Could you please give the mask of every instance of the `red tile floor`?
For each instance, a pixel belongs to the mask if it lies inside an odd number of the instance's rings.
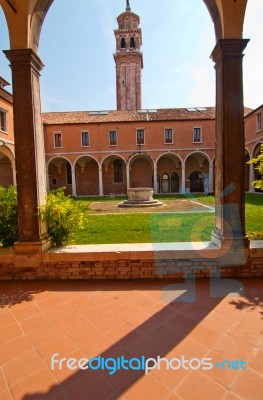
[[[214,297],[209,281],[201,280],[189,286],[181,284],[171,287],[171,281],[121,281],[9,282],[0,284],[0,399],[30,400],[34,399],[51,400],[108,400],[122,399],[131,400],[208,400],[261,400],[263,396],[263,341],[262,278],[235,282],[238,288],[245,287],[242,297],[232,293],[231,288],[219,297]],[[123,357],[127,360],[137,357],[155,358],[164,357],[169,361],[161,360],[160,369],[152,369],[147,375],[141,370],[118,370],[115,374],[109,375],[110,370],[70,370],[63,364],[60,370],[57,365],[51,369],[51,356],[59,352],[59,358],[91,358],[101,355],[104,359]],[[202,369],[199,360],[205,357],[211,359],[214,368],[208,370]],[[215,367],[214,363],[221,363],[225,360],[239,361],[231,365],[224,362],[225,368]],[[183,356],[185,361],[184,367],[178,368]],[[189,365],[186,360],[191,360],[191,368],[186,369]],[[169,364],[175,368],[168,369]]]

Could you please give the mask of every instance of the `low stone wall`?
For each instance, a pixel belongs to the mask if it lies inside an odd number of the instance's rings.
[[[77,280],[92,279],[161,279],[194,278],[199,278],[222,277],[227,278],[250,277],[263,277],[263,248],[249,249],[248,261],[243,265],[229,266],[224,266],[223,259],[219,256],[218,249],[212,252],[207,250],[202,252],[201,257],[196,257],[196,253],[193,252],[194,258],[191,258],[191,251],[182,252],[178,250],[164,251],[134,251],[84,252],[86,253],[61,251],[62,252],[46,252],[34,259],[31,254],[28,258],[26,255],[20,256],[12,253],[6,254],[0,254],[0,280],[62,280],[73,279]]]

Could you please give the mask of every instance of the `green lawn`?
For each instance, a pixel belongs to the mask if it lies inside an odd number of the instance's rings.
[[[128,214],[104,215],[92,215],[87,212],[87,219],[84,228],[78,231],[76,237],[76,244],[142,243],[155,242],[161,242],[210,241],[211,231],[213,230],[215,217],[213,213],[182,213]],[[263,195],[246,194],[246,225],[247,233],[250,239],[263,239],[263,225],[262,221],[263,211]],[[214,196],[208,196],[206,197],[196,197],[196,200],[200,200],[206,204],[214,204]],[[103,199],[81,199],[81,201],[89,203],[97,200],[101,201]],[[169,196],[158,196],[158,198],[167,199]]]

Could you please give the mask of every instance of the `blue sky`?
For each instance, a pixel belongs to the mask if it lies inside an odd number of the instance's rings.
[[[115,40],[113,31],[117,26],[116,18],[125,8],[126,0],[77,0],[70,2],[66,0],[54,0],[43,26],[40,43],[39,54],[45,65],[41,79],[42,111],[97,110],[116,109],[115,76],[115,66],[113,56],[115,49]],[[209,14],[202,0],[130,0],[132,11],[140,15],[143,41],[144,68],[142,72],[142,108],[186,107],[215,105],[215,74],[210,55],[215,44],[213,25]],[[243,37],[252,39],[245,50],[244,67],[244,89],[245,105],[254,108],[263,103],[262,91],[263,83],[263,56],[262,47],[263,29],[262,24],[263,0],[248,0],[247,12]],[[9,41],[3,13],[0,12],[0,25],[1,49],[9,49]],[[11,81],[10,71],[5,56],[0,55],[0,75]]]

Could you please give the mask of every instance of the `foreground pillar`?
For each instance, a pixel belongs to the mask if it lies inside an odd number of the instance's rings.
[[[15,246],[15,252],[22,253],[41,253],[47,242],[46,226],[38,216],[38,206],[45,203],[46,191],[46,174],[44,148],[44,142],[41,115],[39,77],[43,64],[37,55],[30,49],[17,49],[4,52],[9,61],[12,70],[13,92],[14,122],[14,126],[16,157],[17,188],[18,198],[19,240]]]
[[[220,39],[212,52],[212,56],[215,63],[216,75],[216,148],[215,171],[216,218],[215,230],[212,234],[212,241],[222,248],[247,250],[249,244],[245,232],[245,162],[244,139],[244,119],[242,66],[243,52],[249,40],[237,39]]]

